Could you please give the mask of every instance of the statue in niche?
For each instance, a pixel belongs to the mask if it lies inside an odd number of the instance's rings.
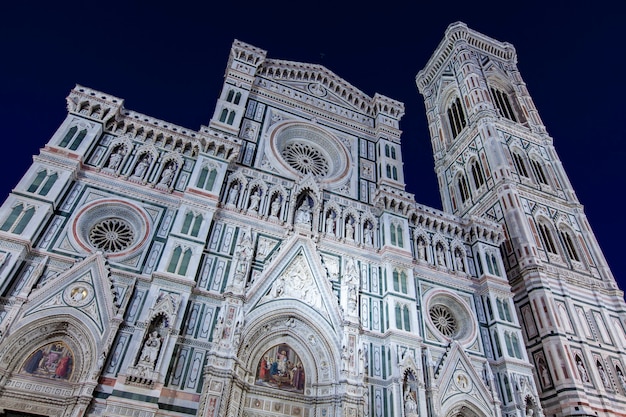
[[[404,408],[406,417],[415,416],[417,415],[417,404],[415,399],[414,392],[412,391],[410,386],[408,386],[404,396]]]
[[[270,208],[270,217],[275,218],[278,216],[280,209],[281,202],[280,199],[280,195],[276,194],[271,203]]]
[[[296,223],[301,224],[310,225],[312,218],[312,209],[308,200],[308,198],[305,198],[300,206],[297,211],[296,216]]]
[[[457,270],[461,272],[464,272],[465,270],[463,259],[461,253],[461,252],[458,248],[455,252],[455,261]]]
[[[583,382],[589,382],[588,375],[586,370],[580,358],[577,357],[576,364],[580,377]]]
[[[239,185],[237,182],[233,182],[230,187],[228,193],[227,199],[227,203],[232,205],[236,205],[239,189]]]
[[[424,241],[422,238],[418,238],[418,256],[419,260],[425,260],[426,258],[426,250]]]
[[[132,176],[133,178],[137,178],[139,179],[143,178],[148,168],[150,160],[150,158],[146,153],[145,155],[141,157],[135,168],[134,172]]]
[[[124,155],[123,148],[121,147],[117,147],[114,152],[110,155],[106,168],[113,170],[116,170],[119,166],[122,160]]]
[[[441,245],[437,245],[437,250],[436,248],[437,255],[436,253],[437,258],[437,262],[439,266],[445,266],[445,260],[444,255],[443,248]]]
[[[364,243],[369,247],[373,246],[373,230],[372,226],[370,222],[367,222],[365,227],[364,230]]]
[[[154,365],[155,365],[162,342],[161,337],[158,331],[154,330],[150,334],[144,344],[141,354],[140,358],[140,362],[148,364],[154,369]]]
[[[353,221],[351,218],[347,218],[349,219],[346,221],[345,230],[346,239],[350,240],[354,240],[354,230]]]
[[[334,212],[330,210],[326,219],[326,233],[331,236],[335,236],[335,223]]]
[[[165,168],[162,173],[161,178],[159,182],[159,185],[169,186],[174,174],[173,163],[169,163]]]
[[[250,197],[250,204],[248,208],[248,210],[252,211],[257,212],[259,208],[259,203],[261,198],[260,195],[258,188],[256,188],[253,193]]]

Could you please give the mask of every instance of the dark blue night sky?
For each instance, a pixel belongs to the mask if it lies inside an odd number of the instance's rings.
[[[256,1],[151,2],[130,0],[101,2],[11,2],[2,6],[0,29],[0,90],[2,141],[6,145],[0,155],[0,194],[6,197],[66,115],[65,98],[76,83],[124,99],[126,108],[191,129],[208,124],[220,89],[231,44],[234,38],[266,50],[269,58],[321,64],[368,95],[382,94],[405,103],[406,113],[401,123],[407,187],[419,203],[441,209],[422,98],[414,83],[415,74],[423,68],[450,23],[463,20],[471,28],[493,38],[513,44],[517,50],[519,69],[557,150],[620,287],[626,289],[626,255],[621,242],[626,236],[626,219],[619,208],[626,188],[626,176],[622,170],[626,154],[624,111],[626,61],[624,24],[626,15],[616,1],[567,2],[563,1],[524,2],[456,1],[424,2]]]

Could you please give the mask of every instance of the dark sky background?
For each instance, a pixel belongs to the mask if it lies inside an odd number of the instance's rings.
[[[496,40],[512,43],[517,51],[519,68],[573,185],[620,287],[626,289],[626,258],[623,243],[626,233],[626,218],[620,211],[626,183],[623,169],[626,153],[624,111],[626,66],[624,24],[626,18],[619,1],[570,2],[566,1],[518,2],[464,1],[401,2],[283,1],[117,1],[10,1],[0,11],[0,119],[3,150],[0,154],[0,194],[6,197],[66,115],[65,98],[76,83],[124,99],[126,108],[194,130],[208,124],[220,90],[231,44],[235,38],[268,51],[268,58],[321,64],[371,97],[377,92],[405,103],[406,112],[401,124],[407,187],[421,204],[441,209],[423,102],[413,81],[441,40],[448,25],[458,20]]]

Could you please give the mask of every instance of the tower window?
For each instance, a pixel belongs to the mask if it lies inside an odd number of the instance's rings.
[[[79,147],[87,133],[87,129],[82,129],[79,133],[77,126],[72,126],[68,131],[62,140],[59,144],[59,146],[64,148],[68,146],[70,150],[75,150]]]
[[[530,164],[537,181],[543,184],[548,185],[547,179],[544,172],[543,168],[540,162],[532,158],[530,158]]]
[[[21,203],[11,209],[11,212],[0,228],[1,231],[8,231],[13,233],[18,234],[22,233],[28,224],[30,220],[33,216],[35,211],[34,207],[25,208],[23,204]]]
[[[187,270],[191,259],[192,252],[190,248],[186,248],[183,253],[183,249],[178,245],[173,251],[170,260],[169,264],[167,268],[167,272],[174,273],[181,275],[186,275]]]
[[[470,197],[469,189],[468,186],[467,181],[464,175],[459,175],[457,182],[458,189],[462,204],[463,203],[465,203]]]
[[[570,234],[569,233],[565,231],[561,231],[560,233],[565,247],[568,255],[570,259],[580,262],[580,258],[578,254],[575,246]]]
[[[516,122],[517,120],[513,111],[509,98],[507,94],[495,88],[491,88],[491,90],[495,103],[500,115],[513,121]]]
[[[215,168],[211,168],[204,166],[201,171],[196,185],[198,188],[202,188],[210,192],[213,188],[215,180],[217,174],[217,170]]]
[[[512,155],[515,166],[519,175],[523,176],[530,179],[523,157],[516,152],[512,152]]]
[[[462,107],[460,99],[457,97],[456,99],[447,110],[447,114],[449,123],[452,133],[453,138],[456,138],[458,135],[466,125],[466,121],[464,113]]]
[[[471,169],[472,175],[474,182],[475,188],[477,189],[484,185],[485,181],[482,170],[478,161],[474,160],[471,165]]]
[[[542,223],[539,223],[538,227],[541,238],[545,247],[547,251],[553,254],[557,254],[558,253],[555,246],[553,237],[551,232],[548,226]]]
[[[48,175],[47,170],[41,170],[37,175],[29,187],[27,192],[37,193],[43,196],[46,196],[56,181],[59,176],[55,173]]]

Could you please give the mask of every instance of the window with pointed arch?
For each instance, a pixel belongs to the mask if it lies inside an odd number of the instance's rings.
[[[466,203],[470,198],[470,193],[466,177],[462,174],[457,175],[457,189],[462,204]]]
[[[489,252],[485,254],[485,258],[488,272],[493,275],[500,276],[500,272],[496,256],[493,253]]]
[[[217,173],[217,168],[211,167],[204,165],[201,170],[196,184],[197,187],[208,191],[212,191],[214,186]]]
[[[475,189],[477,190],[481,188],[485,184],[485,180],[483,172],[479,162],[475,159],[473,159],[470,164],[470,168]]]
[[[184,248],[180,246],[176,246],[172,252],[171,258],[167,268],[167,272],[176,274],[181,275],[186,275],[191,258],[192,254],[191,248]]]
[[[545,172],[543,168],[543,164],[535,158],[530,156],[529,161],[530,165],[535,178],[537,182],[545,185],[549,185]]]
[[[580,262],[580,257],[572,236],[570,232],[562,228],[560,231],[561,238],[567,254],[570,259],[577,262]]]
[[[203,220],[203,216],[200,214],[196,214],[189,210],[185,215],[185,217],[181,229],[181,233],[184,234],[189,235],[193,237],[197,237],[199,233]]]
[[[515,167],[518,174],[519,175],[528,178],[530,178],[525,162],[525,158],[516,150],[512,150],[512,156]]]
[[[234,110],[231,110],[224,108],[221,113],[219,119],[220,122],[228,124],[228,125],[232,125],[234,121],[235,115],[236,114]]]
[[[558,255],[558,251],[557,251],[554,239],[551,228],[547,223],[540,221],[538,223],[539,236],[540,235],[543,245],[546,251],[552,254]]]
[[[38,172],[35,178],[29,187],[28,187],[27,191],[32,193],[36,193],[45,197],[58,179],[58,173],[50,173],[45,169]]]
[[[456,138],[463,129],[467,124],[466,118],[463,109],[460,99],[457,97],[450,105],[447,110],[448,121],[452,135],[452,138]]]
[[[507,93],[493,87],[491,87],[491,91],[493,98],[495,106],[498,110],[501,116],[513,121],[516,122],[518,121],[513,110],[510,99]]]
[[[391,244],[395,246],[401,247],[405,246],[403,244],[403,230],[401,225],[395,222],[393,222],[390,226],[390,236]]]
[[[394,268],[392,275],[393,275],[393,287],[395,292],[401,292],[405,294],[408,292],[407,283],[407,275],[405,271]]]
[[[59,146],[63,148],[67,148],[71,150],[76,150],[80,145],[85,137],[87,133],[87,129],[78,130],[78,126],[73,126],[69,128],[65,135],[59,144]]]
[[[226,101],[230,102],[236,105],[238,105],[240,102],[241,98],[241,94],[240,92],[236,92],[232,89],[228,92]]]
[[[0,230],[10,232],[16,234],[21,234],[29,223],[35,212],[35,208],[32,206],[27,206],[22,203],[18,203],[18,204],[14,206],[8,216],[5,220],[0,227]]]
[[[395,307],[395,312],[396,328],[400,330],[411,331],[410,318],[409,309],[407,305],[402,304],[398,303]]]

